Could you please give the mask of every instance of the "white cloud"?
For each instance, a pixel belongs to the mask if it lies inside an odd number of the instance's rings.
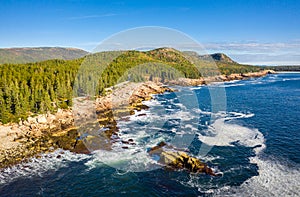
[[[117,14],[111,13],[107,13],[109,14],[96,15],[92,15],[76,16],[67,18],[67,19],[72,20],[78,20],[85,19],[98,18],[109,17],[113,16],[117,16]]]
[[[254,51],[258,52],[269,51],[279,51],[284,49],[287,50],[295,50],[300,51],[300,43],[298,40],[297,42],[290,43],[292,42],[284,43],[259,43],[255,42],[249,43],[208,43],[204,44],[204,47],[211,50],[219,49],[232,50]]]
[[[271,65],[296,65],[294,64],[300,65],[300,40],[295,40],[292,42],[284,42],[270,43],[248,42],[244,42],[236,43],[238,42],[229,43],[225,42],[219,43],[207,43],[203,44],[204,48],[211,53],[218,52],[222,52],[227,54],[231,57],[238,62],[248,64]]]

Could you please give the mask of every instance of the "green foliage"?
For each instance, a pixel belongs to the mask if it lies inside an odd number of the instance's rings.
[[[105,94],[105,89],[124,81],[131,81],[138,82],[148,80],[165,82],[178,79],[179,77],[194,78],[198,78],[201,76],[211,76],[219,74],[243,73],[248,72],[258,71],[260,67],[241,65],[236,63],[216,62],[210,62],[194,57],[188,56],[174,49],[166,48],[161,48],[154,50],[145,52],[133,51],[119,51],[103,52],[89,55],[84,58],[73,60],[50,60],[36,63],[18,64],[8,64],[0,65],[0,121],[4,123],[26,118],[29,115],[37,113],[53,112],[60,108],[67,108],[72,105],[72,98],[80,96],[88,96],[92,97]]]
[[[244,65],[237,63],[231,59],[226,55],[225,54],[219,53],[208,55],[199,55],[198,53],[190,51],[184,51],[183,53],[186,59],[187,59],[195,65],[200,72],[202,76],[206,77],[218,75],[222,74],[223,75],[228,75],[236,73],[241,73],[256,72],[263,69],[261,67],[248,65]]]
[[[79,58],[84,56],[88,54],[88,52],[79,49],[71,48],[49,47],[39,47],[37,48],[18,48],[0,49],[0,64],[11,63],[24,63],[35,62],[53,59],[58,59],[69,60]]]
[[[290,71],[295,71],[299,72],[300,70],[300,66],[299,66],[293,65],[295,66],[265,66],[261,68],[266,69],[270,69],[276,71],[288,71],[292,72]]]
[[[216,63],[221,73],[225,75],[229,75],[235,73],[242,73],[257,72],[263,69],[257,66],[245,65],[240,64],[236,63],[230,64],[231,63],[217,62]]]
[[[0,65],[0,101],[1,105],[0,114],[0,121],[4,123],[11,121],[16,121],[20,118],[25,118],[31,113],[44,113],[48,111],[54,111],[59,106],[65,106],[65,102],[72,99],[72,88],[71,83],[76,75],[79,66],[82,60],[72,60],[68,61],[60,60],[51,60],[38,63],[22,64],[13,65],[11,64]]]

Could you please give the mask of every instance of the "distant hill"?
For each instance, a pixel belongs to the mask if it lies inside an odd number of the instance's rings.
[[[185,56],[187,58],[193,63],[197,62],[201,65],[200,69],[204,76],[210,75],[214,75],[218,73],[224,74],[225,75],[229,75],[235,73],[239,73],[256,72],[261,70],[265,68],[251,65],[240,64],[231,59],[230,57],[223,53],[219,53],[200,55],[197,52],[193,51],[185,51],[183,52],[182,52]],[[212,72],[215,67],[213,66],[214,68],[210,67],[215,64],[219,70]]]
[[[208,55],[209,56],[216,61],[219,61],[229,63],[238,63],[234,61],[232,59],[226,55],[222,53],[213,53],[215,54],[205,55],[199,56],[203,58],[201,59],[205,59]]]
[[[196,57],[203,60],[208,61],[212,61],[212,60],[226,63],[230,63],[237,64],[237,62],[233,61],[230,57],[223,53],[218,53],[210,54],[200,55],[197,53],[193,51],[185,51],[184,53],[191,56]]]
[[[300,65],[290,65],[286,66],[262,66],[262,68],[267,69],[271,69],[275,71],[279,71],[280,73],[280,71],[284,72],[285,71],[290,72],[295,71],[299,72],[300,70]]]
[[[80,49],[72,48],[50,47],[39,47],[35,48],[10,48],[0,49],[0,64],[9,63],[26,63],[35,62],[53,59],[60,59],[67,60],[79,58],[84,56],[88,54],[89,53],[85,51]]]

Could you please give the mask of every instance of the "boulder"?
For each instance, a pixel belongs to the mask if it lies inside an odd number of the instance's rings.
[[[48,113],[50,114],[47,114],[47,120],[48,124],[52,124],[56,119],[56,116],[52,114]]]
[[[46,115],[39,115],[37,118],[37,122],[41,124],[47,124],[47,120],[45,116]]]
[[[36,124],[37,122],[36,118],[34,117],[28,117],[27,120],[29,124]]]
[[[204,173],[215,176],[211,168],[208,167],[205,163],[201,161],[197,158],[190,156],[186,153],[181,151],[162,151],[160,155],[160,158],[159,163],[160,163],[164,165],[173,169],[183,169],[193,173]]]

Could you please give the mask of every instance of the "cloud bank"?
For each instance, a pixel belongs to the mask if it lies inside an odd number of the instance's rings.
[[[218,52],[222,52],[227,54],[238,62],[246,64],[269,65],[300,65],[300,40],[296,40],[292,42],[264,43],[253,42],[229,43],[224,42],[220,43],[207,43],[203,44],[204,48],[211,53]]]

